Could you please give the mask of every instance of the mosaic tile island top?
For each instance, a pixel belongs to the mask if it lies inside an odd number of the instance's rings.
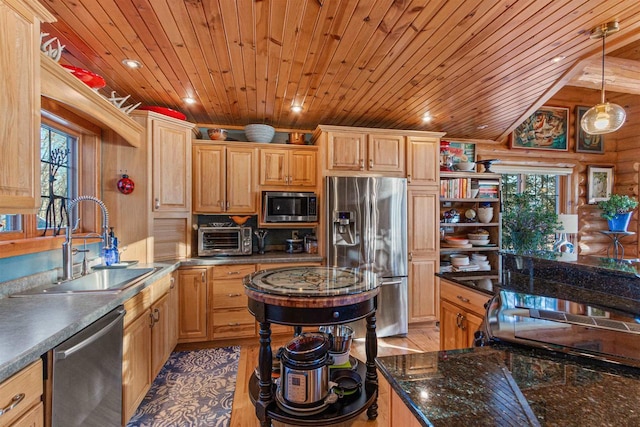
[[[325,267],[292,267],[258,271],[244,278],[244,284],[247,289],[265,294],[295,297],[324,297],[359,294],[376,289],[378,280],[374,273],[364,270],[353,268]]]

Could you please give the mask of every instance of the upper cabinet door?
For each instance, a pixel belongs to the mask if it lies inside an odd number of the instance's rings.
[[[368,140],[368,162],[367,167],[369,171],[376,172],[383,172],[387,175],[394,175],[405,176],[405,137],[400,135],[386,135],[370,134]]]
[[[188,212],[190,208],[191,178],[190,170],[191,158],[191,129],[176,126],[171,123],[166,123],[160,120],[152,120],[153,181],[153,211],[158,212]]]
[[[439,161],[440,139],[427,137],[408,137],[407,160],[408,165],[407,172],[407,177],[409,185],[420,185],[439,186]]]
[[[257,213],[257,192],[256,177],[257,173],[256,154],[256,148],[243,148],[227,147],[227,159],[226,163],[227,171],[227,211],[234,213]]]
[[[366,133],[336,132],[330,132],[328,138],[328,169],[335,170],[341,170],[364,171],[366,170],[365,160],[366,156]]]
[[[317,177],[317,168],[316,166],[317,152],[309,150],[291,150],[289,158],[289,185],[293,186],[312,187],[316,187]]]
[[[40,204],[40,65],[41,55],[39,47],[40,37],[40,21],[56,21],[37,1],[0,1],[0,42],[3,48],[0,65],[0,142],[0,211],[6,214],[35,213]]]
[[[284,149],[260,149],[260,185],[264,186],[277,185],[275,186],[287,185],[288,175],[288,151]]]
[[[225,193],[226,183],[225,147],[221,146],[203,145],[193,145],[193,209],[194,213],[220,213],[225,211],[226,203]]]

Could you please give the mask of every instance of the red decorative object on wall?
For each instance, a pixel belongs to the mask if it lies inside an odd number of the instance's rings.
[[[117,182],[117,186],[119,191],[124,194],[130,194],[134,189],[135,185],[133,181],[134,180],[131,180],[127,174],[123,174],[121,179]]]

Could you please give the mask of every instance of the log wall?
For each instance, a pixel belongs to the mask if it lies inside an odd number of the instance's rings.
[[[545,105],[569,108],[569,133],[568,150],[564,152],[547,150],[527,150],[510,148],[509,141],[491,142],[479,141],[476,146],[478,159],[500,159],[501,163],[512,165],[570,167],[574,171],[570,179],[567,194],[562,195],[563,213],[577,213],[579,217],[578,247],[581,254],[590,255],[606,256],[611,242],[608,237],[598,232],[608,229],[607,222],[600,217],[600,211],[596,205],[587,204],[587,166],[614,166],[614,192],[639,197],[638,187],[640,163],[640,96],[623,94],[607,93],[607,101],[618,103],[626,109],[627,120],[621,129],[614,133],[605,135],[604,144],[605,152],[601,154],[583,153],[576,152],[576,106],[592,106],[600,101],[600,91],[569,86],[565,86]],[[625,258],[637,258],[640,252],[638,234],[621,239],[625,249]],[[640,214],[635,212],[628,230],[637,233],[639,228]]]

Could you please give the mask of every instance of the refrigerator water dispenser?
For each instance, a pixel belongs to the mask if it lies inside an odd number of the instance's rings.
[[[355,230],[356,230],[355,216],[354,212],[348,211],[334,211],[333,216],[333,242],[337,245],[348,245],[350,246],[358,244],[357,237]]]

